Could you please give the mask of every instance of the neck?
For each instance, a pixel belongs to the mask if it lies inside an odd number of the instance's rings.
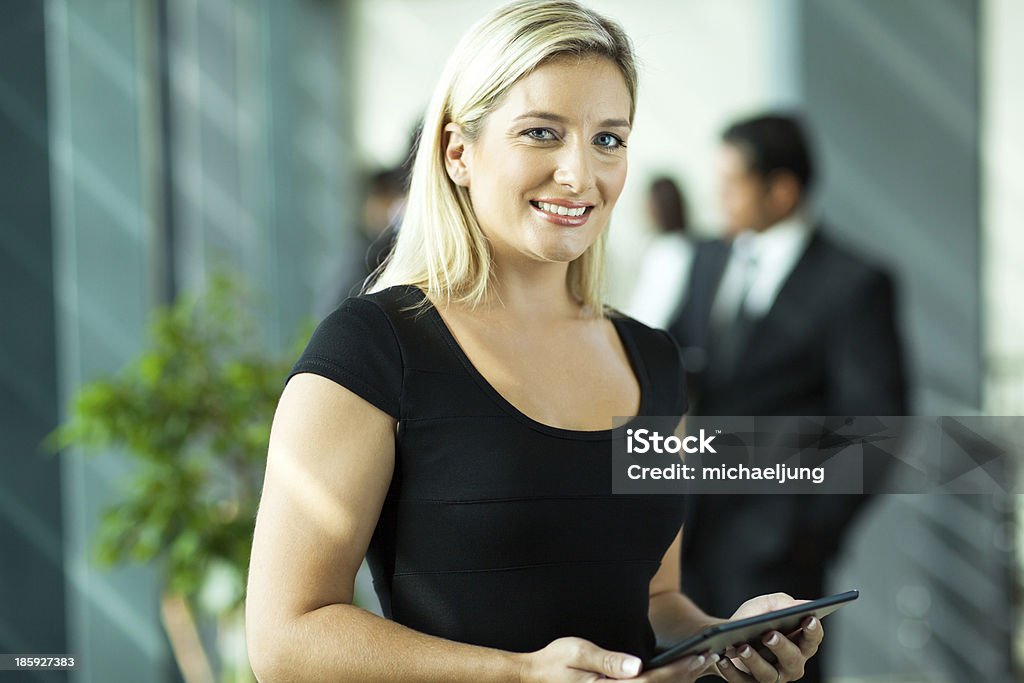
[[[493,265],[492,276],[493,296],[487,307],[493,311],[512,315],[518,318],[540,321],[580,316],[580,304],[573,299],[567,285],[568,263],[527,261],[512,262],[496,260]]]
[[[784,222],[789,221],[802,215],[802,206],[798,205],[789,211],[777,217],[768,224],[755,230],[755,232],[764,232]]]

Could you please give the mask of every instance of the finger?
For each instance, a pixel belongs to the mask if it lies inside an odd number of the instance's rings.
[[[719,655],[712,653],[703,653],[703,654],[681,658],[663,666],[645,672],[639,677],[632,680],[636,683],[683,683],[696,680],[698,677],[714,671],[714,664],[720,659]]]
[[[740,647],[738,651],[740,661],[750,672],[754,679],[760,683],[776,683],[779,676],[779,670],[767,661],[750,645],[745,645]],[[780,635],[780,640],[784,640]]]
[[[742,644],[731,646],[729,646],[724,653],[724,658],[728,658],[731,664],[740,671],[746,674],[750,673],[745,666],[745,665],[739,656],[739,648],[743,646]]]
[[[824,637],[823,627],[819,619],[812,617],[805,621],[799,634],[794,640],[797,645],[805,656],[809,658],[816,653]]]
[[[776,662],[772,667],[781,672],[783,676],[789,680],[797,680],[803,676],[805,663],[808,658],[794,642],[777,631],[771,631],[761,641],[770,649],[770,654],[766,653],[769,659],[774,656]]]
[[[727,657],[723,657],[717,663],[717,668],[721,676],[731,683],[750,683],[756,680],[747,674],[739,670]]]
[[[571,666],[578,669],[589,672],[599,673],[608,678],[619,679],[632,678],[639,674],[642,664],[640,659],[632,655],[605,650],[589,642],[581,640],[576,646],[575,656],[571,659]]]

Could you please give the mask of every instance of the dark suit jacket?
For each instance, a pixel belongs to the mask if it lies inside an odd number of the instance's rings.
[[[899,338],[896,329],[893,285],[889,275],[846,250],[818,229],[781,289],[770,311],[754,325],[734,375],[726,382],[710,383],[700,359],[714,356],[709,339],[709,320],[712,303],[731,251],[729,245],[718,240],[697,245],[686,302],[668,329],[681,345],[691,382],[693,414],[714,415],[904,415],[907,408]]]
[[[733,373],[728,379],[705,370],[716,358],[709,331],[711,306],[730,254],[730,245],[717,240],[697,246],[686,302],[668,329],[681,345],[691,387],[691,414],[747,416],[778,415],[905,415],[906,395],[899,337],[896,329],[893,285],[889,275],[839,245],[819,229],[815,232],[767,314],[753,324]],[[700,606],[715,616],[728,616],[744,600],[758,594],[783,591],[802,599],[822,597],[825,567],[837,552],[843,533],[865,498],[861,496],[812,496],[786,495],[736,496],[690,496],[683,545],[683,588]]]

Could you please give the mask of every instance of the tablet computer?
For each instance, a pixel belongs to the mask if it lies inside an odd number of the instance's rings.
[[[660,667],[682,657],[708,652],[723,655],[727,648],[747,643],[756,649],[770,661],[775,661],[761,641],[761,637],[768,631],[775,630],[789,636],[799,630],[801,622],[808,616],[814,616],[820,619],[859,597],[859,591],[852,590],[791,607],[739,620],[726,622],[705,628],[691,637],[671,646],[666,650],[654,656],[645,663],[644,670]]]

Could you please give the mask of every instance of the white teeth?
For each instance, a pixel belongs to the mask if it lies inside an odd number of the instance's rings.
[[[583,215],[586,211],[586,207],[571,208],[544,202],[537,202],[537,204],[543,211],[554,214],[565,216],[572,216],[574,217]]]

